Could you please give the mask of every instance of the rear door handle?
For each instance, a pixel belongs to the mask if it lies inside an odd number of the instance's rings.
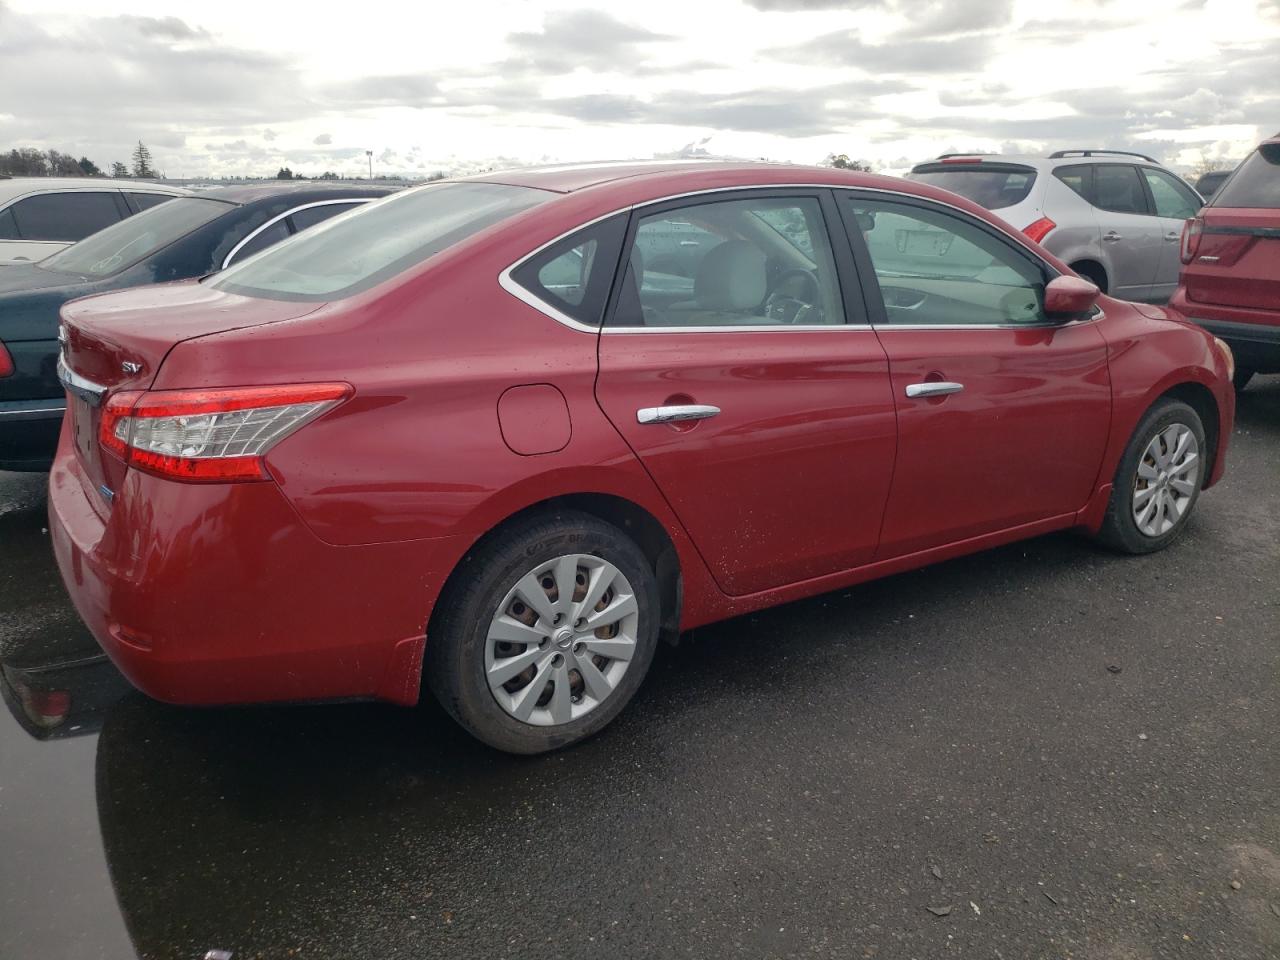
[[[1180,240],[1181,236],[1180,232],[1176,231],[1169,231],[1164,236],[1164,240],[1167,242],[1176,242]]]
[[[964,389],[964,385],[960,383],[941,381],[930,381],[921,383],[910,384],[906,386],[905,393],[908,398],[925,398],[937,396],[943,396],[960,392]]]
[[[1104,235],[1102,241],[1112,243],[1121,241],[1123,237],[1113,230]]]
[[[705,419],[716,416],[721,412],[719,407],[708,405],[691,404],[643,408],[638,409],[636,414],[638,423],[643,424],[665,423]]]

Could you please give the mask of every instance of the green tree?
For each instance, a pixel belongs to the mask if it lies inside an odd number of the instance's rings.
[[[82,156],[77,163],[83,176],[98,177],[103,176],[103,171],[92,161],[87,158]]]
[[[110,176],[114,178],[125,178],[129,177],[129,171],[125,164],[116,160],[111,165]]]
[[[861,160],[851,160],[847,154],[831,154],[824,160],[824,165],[840,169],[845,169],[863,172],[873,172],[872,166],[868,162]]]
[[[292,170],[287,167],[281,167],[275,176],[279,180],[290,180],[295,179]]]
[[[158,176],[152,165],[152,156],[148,148],[139,140],[132,156],[132,170],[133,176],[141,178],[150,178]]]

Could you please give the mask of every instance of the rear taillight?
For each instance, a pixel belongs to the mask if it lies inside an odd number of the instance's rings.
[[[1023,233],[1034,242],[1039,243],[1056,227],[1056,223],[1047,217],[1043,217],[1024,228]]]
[[[0,378],[11,375],[14,371],[14,366],[10,355],[3,342],[0,342]]]
[[[270,479],[264,456],[274,444],[342,402],[354,391],[345,382],[280,386],[195,390],[121,392],[111,397],[103,408],[99,436],[101,445],[133,468],[172,479],[193,482],[253,481]]]
[[[1180,255],[1182,264],[1189,264],[1196,256],[1203,232],[1204,222],[1201,217],[1185,220],[1181,236],[1181,244]]]

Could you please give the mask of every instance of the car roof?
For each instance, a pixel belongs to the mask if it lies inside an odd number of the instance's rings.
[[[141,192],[163,193],[178,196],[189,194],[188,190],[180,187],[140,180],[93,177],[11,177],[0,179],[0,202],[35,192],[64,191],[87,191],[107,189],[119,189]]]
[[[483,182],[535,188],[560,193],[570,193],[587,188],[641,179],[657,188],[677,185],[691,177],[699,181],[698,189],[705,188],[701,181],[723,179],[727,187],[756,180],[762,184],[772,183],[853,185],[859,182],[858,177],[886,178],[829,167],[752,161],[679,160],[675,161],[613,161],[518,168],[460,178],[467,182]]]
[[[368,185],[360,186],[311,182],[299,183],[282,181],[247,184],[198,190],[190,195],[198,197],[245,205],[256,202],[272,200],[285,196],[304,202],[321,200],[385,196],[401,188],[397,187]]]

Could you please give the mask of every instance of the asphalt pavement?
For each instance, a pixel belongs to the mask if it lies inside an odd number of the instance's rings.
[[[1280,948],[1280,377],[1259,378],[1242,397],[1225,481],[1202,497],[1185,537],[1169,551],[1140,559],[1114,555],[1073,534],[1049,536],[701,629],[659,652],[647,684],[614,726],[582,746],[541,758],[509,758],[468,739],[433,704],[412,711],[373,704],[198,710],[161,706],[134,692],[102,661],[70,609],[49,556],[42,477],[0,474],[0,650],[8,709],[0,718],[0,958],[202,958],[212,949],[247,958],[890,958],[1277,958]]]

